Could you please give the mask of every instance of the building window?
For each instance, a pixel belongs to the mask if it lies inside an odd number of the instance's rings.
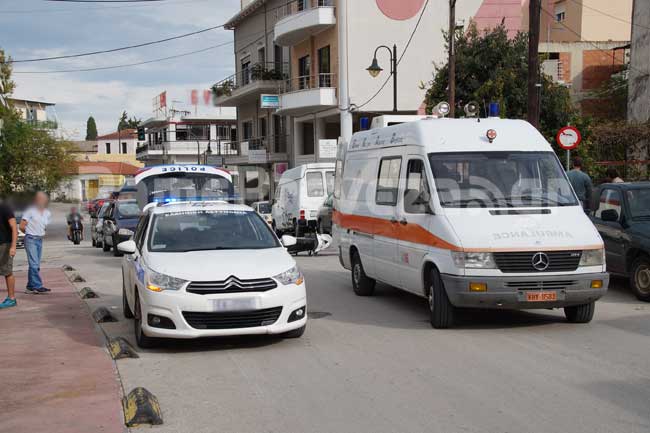
[[[319,49],[318,52],[319,81],[319,87],[332,87],[331,76],[330,47],[329,44],[328,46]]]
[[[297,9],[298,11],[302,11],[306,9],[306,0],[297,0]]]
[[[299,89],[306,89],[310,87],[310,56],[308,55],[298,59],[298,85]]]
[[[566,5],[562,3],[563,4],[559,4],[555,5],[554,13],[556,22],[561,23],[565,21],[566,17]]]
[[[259,119],[259,132],[258,136],[262,138],[266,137],[267,135],[267,119],[264,117],[260,118]]]
[[[247,140],[251,138],[252,138],[253,132],[253,125],[252,121],[244,121],[246,122],[242,122],[242,140]]]
[[[126,142],[122,142],[121,145],[121,152],[122,154],[126,154],[128,153],[127,148],[127,144]]]
[[[250,56],[247,56],[247,57],[241,60],[241,85],[243,86],[249,84],[251,80],[251,65]]]
[[[111,154],[111,144],[109,143],[105,143],[105,153],[107,154]]]

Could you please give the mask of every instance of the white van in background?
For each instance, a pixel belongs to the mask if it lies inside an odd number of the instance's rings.
[[[596,300],[605,294],[609,280],[605,267],[603,241],[581,207],[551,146],[536,129],[525,121],[493,119],[439,119],[431,118],[355,133],[349,144],[340,147],[336,165],[333,222],[333,235],[338,242],[341,264],[351,271],[354,292],[362,296],[372,295],[376,280],[428,298],[432,325],[437,328],[451,327],[456,308],[546,309],[563,308],[569,322],[584,323],[592,319]]]
[[[284,172],[277,186],[272,208],[273,228],[278,232],[290,232],[300,236],[307,227],[315,229],[317,225],[318,210],[328,196],[334,189],[334,163],[312,163],[299,166]]]

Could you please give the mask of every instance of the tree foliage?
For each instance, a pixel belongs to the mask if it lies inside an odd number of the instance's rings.
[[[72,162],[72,158],[68,152],[70,148],[70,143],[56,138],[45,131],[37,129],[23,121],[16,110],[9,104],[3,107],[0,102],[0,118],[3,122],[3,127],[0,133],[0,196],[6,196],[15,193],[43,190],[48,191],[54,190],[70,170]],[[11,77],[11,65],[2,50],[0,50],[0,84],[2,88],[0,95],[5,98],[11,95],[15,87]]]
[[[480,33],[473,24],[466,33],[460,32],[456,33],[456,76],[457,114],[463,114],[462,107],[470,101],[477,101],[484,111],[490,102],[499,102],[501,107],[501,115],[508,118],[526,118],[527,108],[527,71],[528,37],[526,33],[520,33],[510,40],[504,24],[492,30]],[[553,83],[550,78],[542,74],[540,131],[551,141],[559,128],[567,125],[575,115],[568,88]],[[448,64],[435,67],[433,79],[427,86],[426,103],[429,110],[439,102],[447,99],[448,79]],[[444,37],[449,40],[447,33]]]
[[[87,128],[86,136],[85,140],[89,141],[94,140],[96,140],[98,135],[97,128],[95,120],[93,116],[90,116],[87,121]]]
[[[118,131],[126,129],[137,129],[141,121],[134,116],[130,118],[125,110],[121,115],[118,124]]]

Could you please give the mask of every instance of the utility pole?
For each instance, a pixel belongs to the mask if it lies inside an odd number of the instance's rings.
[[[541,0],[530,0],[529,7],[529,36],[528,69],[528,105],[527,110],[528,116],[528,120],[534,127],[539,128],[540,110],[540,98],[539,53],[540,31]]]
[[[456,0],[449,0],[449,49],[448,70],[449,74],[448,81],[448,101],[450,105],[450,109],[449,118],[455,118],[455,109],[456,105],[455,101],[456,97],[456,61],[455,44],[456,22],[455,14],[456,4]]]

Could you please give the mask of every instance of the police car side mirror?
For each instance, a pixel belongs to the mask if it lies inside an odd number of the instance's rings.
[[[121,243],[117,245],[118,251],[119,251],[125,254],[134,254],[136,250],[136,244],[133,240],[129,240]]]
[[[281,239],[281,241],[282,245],[286,248],[297,245],[297,240],[295,237],[287,235],[283,235]]]

